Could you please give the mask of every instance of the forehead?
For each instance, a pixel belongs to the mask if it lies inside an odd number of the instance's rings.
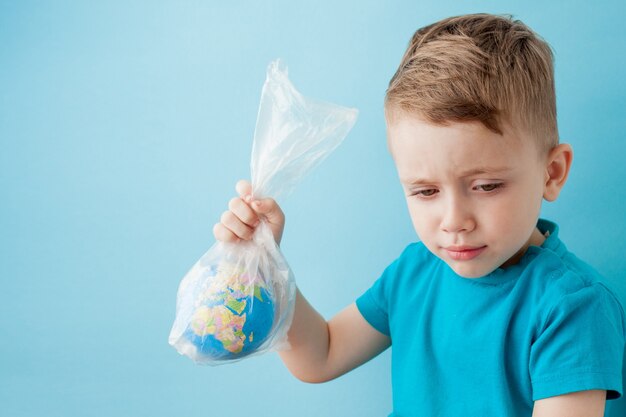
[[[388,145],[401,178],[416,176],[437,175],[444,173],[453,175],[470,171],[514,169],[520,169],[537,161],[538,156],[532,143],[517,135],[509,129],[504,129],[502,136],[488,129],[480,122],[451,123],[444,125],[434,124],[415,117],[406,116],[397,118],[388,123],[387,130]]]

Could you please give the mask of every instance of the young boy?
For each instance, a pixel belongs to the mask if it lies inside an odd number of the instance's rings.
[[[327,323],[298,291],[294,319],[288,337],[292,348],[279,354],[293,375],[306,382],[325,382],[352,370],[392,346],[393,416],[603,416],[605,401],[622,395],[622,364],[626,326],[623,310],[614,294],[601,283],[596,271],[569,252],[559,238],[556,224],[539,218],[542,200],[555,201],[567,179],[573,156],[570,146],[558,142],[551,48],[521,22],[498,16],[482,14],[449,18],[416,31],[398,69],[390,83],[385,100],[388,143],[404,190],[412,222],[421,241],[408,246],[365,294]],[[253,200],[249,182],[237,183],[238,194],[213,230],[216,238],[223,241],[250,239],[260,218],[268,222],[280,243],[285,217],[274,199]]]

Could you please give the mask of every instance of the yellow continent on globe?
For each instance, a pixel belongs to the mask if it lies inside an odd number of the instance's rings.
[[[198,336],[213,335],[216,339],[220,341],[225,349],[232,353],[240,353],[243,348],[246,337],[242,330],[246,320],[246,314],[239,316],[235,314],[228,308],[222,305],[212,307],[202,306],[197,309],[192,319],[191,326],[193,330]],[[245,299],[243,302],[245,308]]]

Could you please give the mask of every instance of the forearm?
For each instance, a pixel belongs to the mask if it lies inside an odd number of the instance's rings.
[[[291,373],[299,379],[306,382],[322,382],[326,380],[325,373],[329,349],[329,330],[327,321],[307,302],[298,289],[296,295],[295,313],[288,335],[288,340],[292,348],[288,350],[278,352],[281,358]]]

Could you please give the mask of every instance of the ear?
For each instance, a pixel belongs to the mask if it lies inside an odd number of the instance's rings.
[[[568,177],[573,158],[573,150],[569,144],[559,144],[550,151],[547,158],[547,163],[545,171],[545,180],[543,197],[548,201],[552,201],[556,200]]]

